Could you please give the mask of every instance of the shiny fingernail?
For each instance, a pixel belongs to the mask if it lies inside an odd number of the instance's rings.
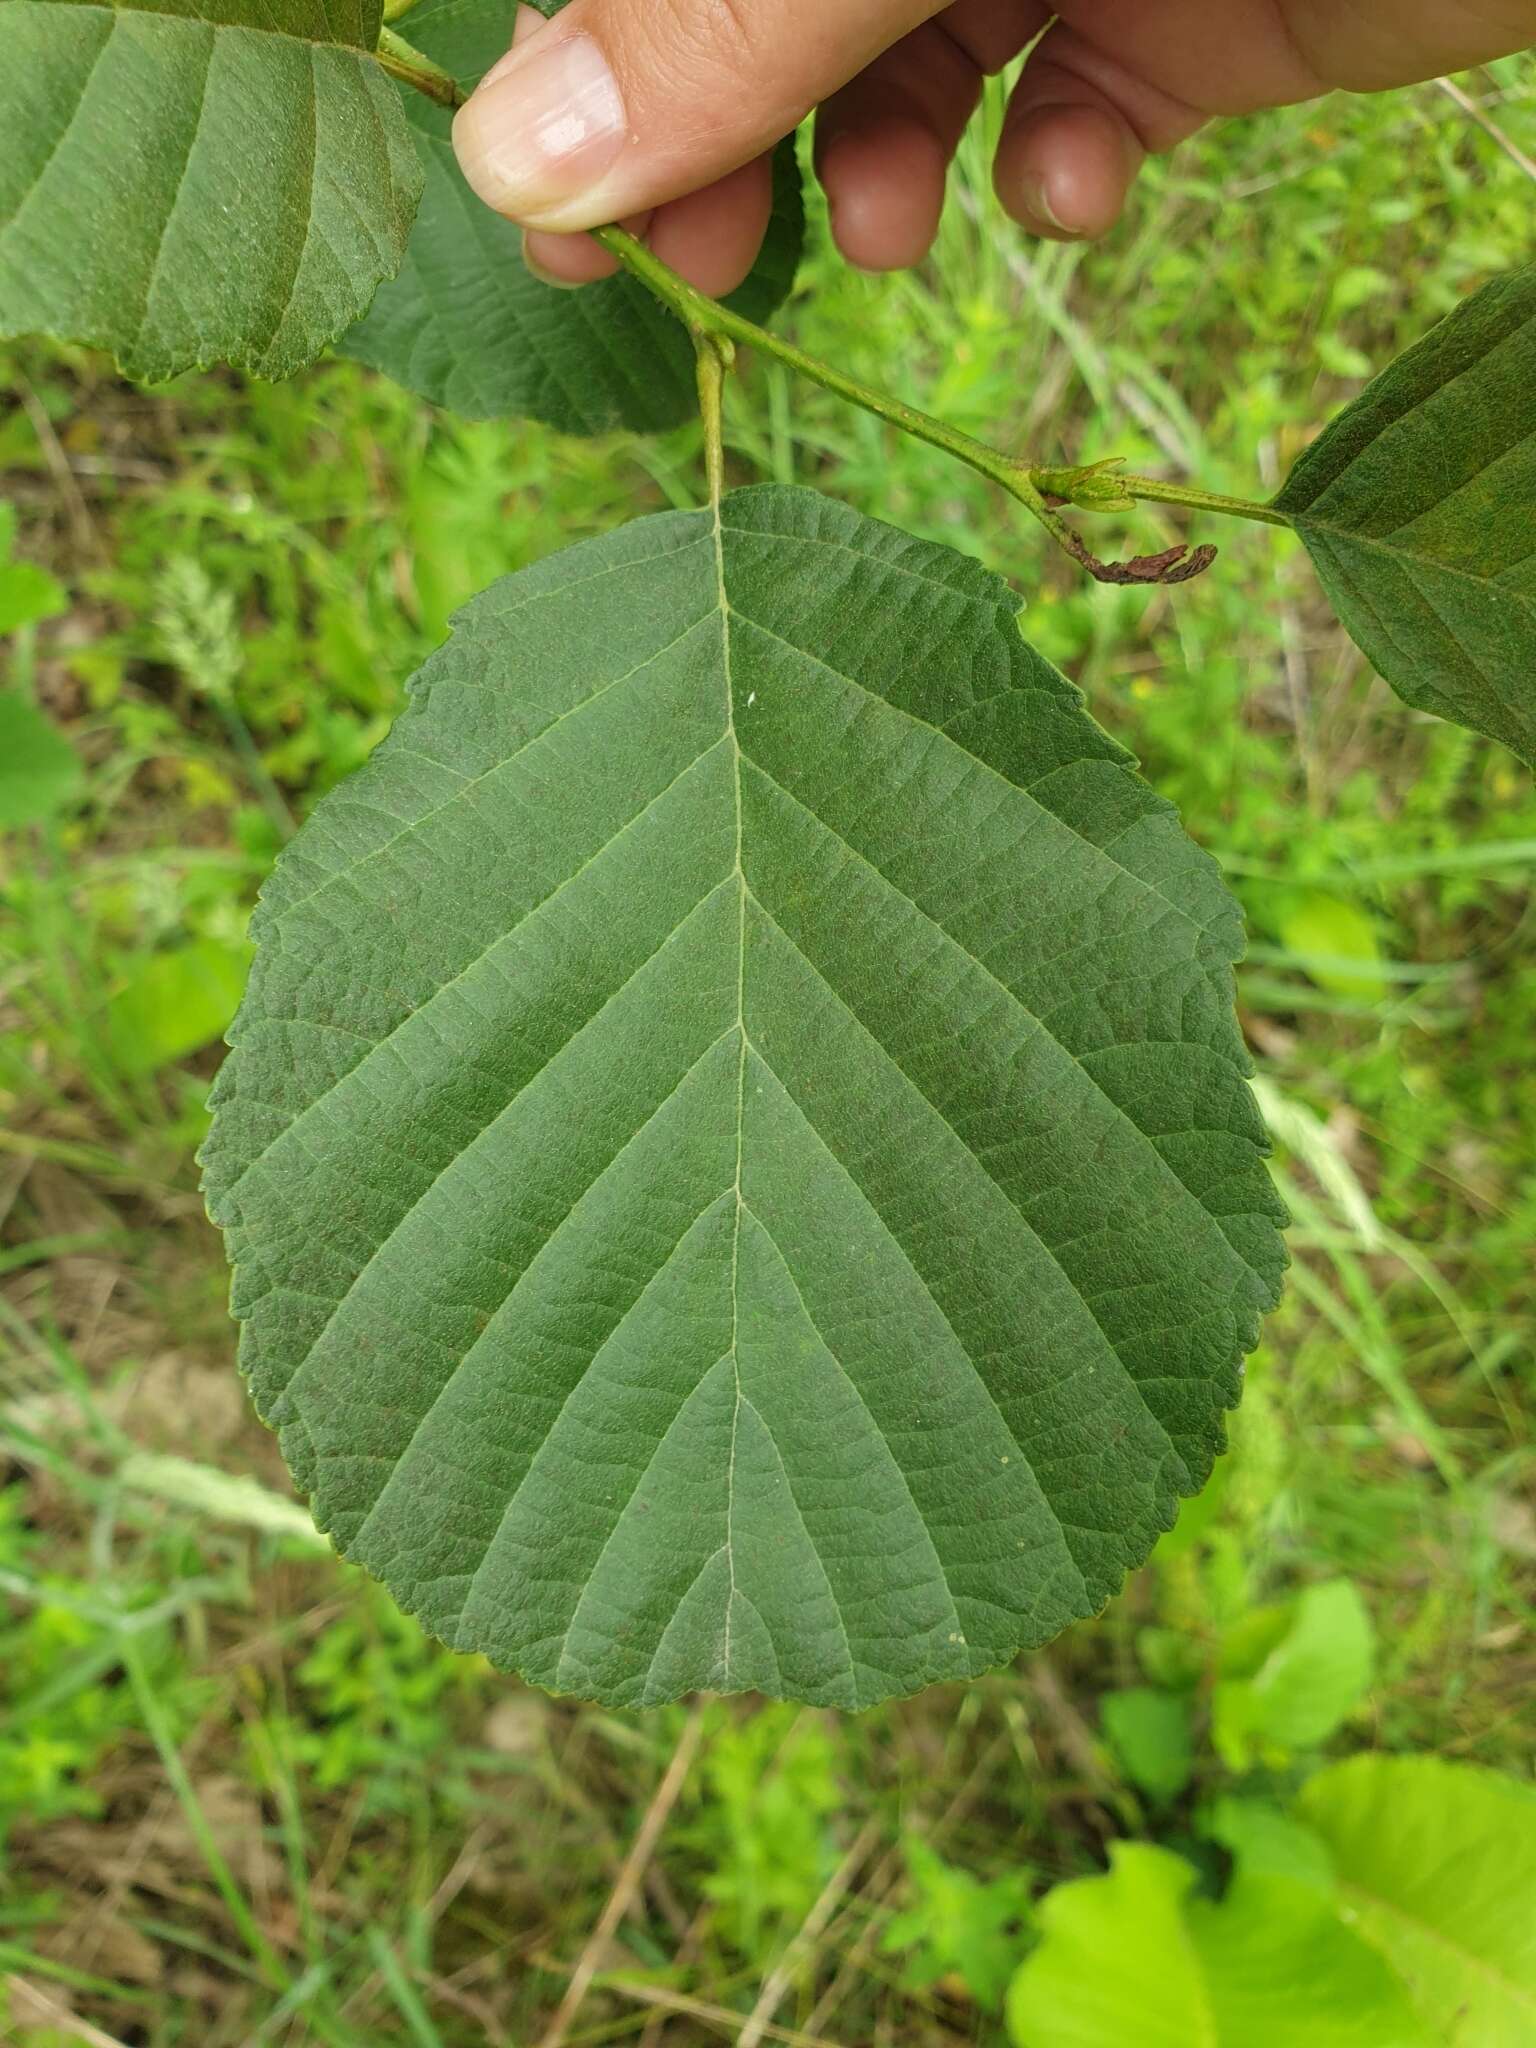
[[[549,38],[541,34],[506,54],[454,119],[454,144],[465,178],[477,195],[498,211],[513,218],[542,223],[572,207],[603,178],[626,140],[626,115],[618,86],[597,42],[583,33]]]

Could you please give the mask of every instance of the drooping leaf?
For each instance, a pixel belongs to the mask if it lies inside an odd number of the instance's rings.
[[[1436,2026],[1436,2039],[1455,2048],[1523,2048],[1536,2038],[1536,1797],[1528,1787],[1498,1773],[1429,1757],[1360,1756],[1314,1776],[1301,1794],[1300,1815],[1328,1844],[1354,1925],[1389,1958]]]
[[[72,747],[42,711],[16,689],[0,689],[0,829],[10,829],[39,822],[65,806],[83,786],[83,769]]]
[[[660,430],[687,418],[696,404],[692,345],[682,327],[643,284],[621,275],[574,293],[543,284],[523,265],[521,231],[477,199],[460,175],[451,145],[449,113],[406,86],[400,88],[426,181],[418,220],[398,277],[380,290],[366,318],[341,342],[342,351],[463,417],[533,417],[564,432],[591,434],[622,425],[641,431]],[[509,45],[517,0],[421,0],[409,15],[410,41],[469,89]],[[766,318],[788,295],[798,263],[804,229],[800,179],[791,139],[776,153],[773,215],[756,268],[728,302],[754,321]]]
[[[1488,284],[1375,379],[1304,454],[1275,502],[1295,523],[1341,620],[1380,673],[1409,704],[1494,738],[1536,765],[1536,318],[1536,265]]]
[[[1110,1874],[1058,1885],[1036,1911],[1045,1938],[1016,1975],[1008,1997],[1008,2025],[1016,2048],[1292,2048],[1432,2048],[1437,2037],[1378,1953],[1340,1920],[1326,1889],[1285,1875],[1239,1872],[1220,1902],[1194,1895],[1194,1868],[1163,1848],[1123,1841],[1112,1845]]]
[[[0,335],[40,333],[110,349],[128,375],[151,380],[220,361],[278,378],[308,362],[365,311],[377,285],[400,265],[422,178],[393,84],[368,53],[378,34],[380,0],[132,0],[107,6],[63,0],[0,1]]]
[[[1008,591],[971,560],[864,519],[809,491],[738,492],[722,512],[654,516],[504,581],[473,602],[416,683],[412,707],[358,777],[326,799],[280,860],[255,923],[259,954],[205,1152],[210,1209],[229,1235],[245,1370],[324,1526],[437,1634],[552,1687],[635,1706],[706,1686],[855,1706],[993,1665],[1100,1607],[1208,1472],[1284,1256],[1231,1004],[1240,919],[1214,870],[1059,675],[1023,642]]]

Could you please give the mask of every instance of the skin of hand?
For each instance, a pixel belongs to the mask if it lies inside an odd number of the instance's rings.
[[[700,289],[716,297],[734,288],[751,268],[769,216],[771,147],[816,108],[815,160],[838,248],[856,266],[883,271],[919,262],[935,238],[948,164],[989,75],[1029,49],[997,149],[993,178],[1002,207],[1030,232],[1058,239],[1095,238],[1113,227],[1145,155],[1168,150],[1212,119],[1310,99],[1336,88],[1366,92],[1416,82],[1536,44],[1536,0],[1059,0],[1056,8],[1024,0],[642,0],[572,0],[553,20],[520,6],[511,47],[456,116],[453,139],[466,180],[486,203],[524,226],[529,265],[550,283],[579,284],[611,272],[614,260],[580,231],[618,218]]]

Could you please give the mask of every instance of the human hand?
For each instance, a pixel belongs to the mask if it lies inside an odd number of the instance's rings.
[[[1305,100],[1339,87],[1363,92],[1405,84],[1513,52],[1536,40],[1536,0],[1062,0],[1057,10],[1033,0],[620,0],[573,0],[552,22],[521,6],[511,51],[492,69],[455,121],[454,141],[466,179],[485,202],[524,225],[530,266],[553,282],[580,283],[611,272],[614,259],[579,230],[622,218],[660,257],[712,296],[732,290],[751,268],[769,216],[771,147],[816,107],[815,159],[838,247],[853,264],[879,271],[917,263],[935,236],[948,163],[979,98],[984,75],[998,71],[1038,37],[1009,107],[995,162],[995,187],[1006,211],[1031,232],[1064,240],[1101,235],[1115,223],[1144,156],[1171,148],[1212,118]]]

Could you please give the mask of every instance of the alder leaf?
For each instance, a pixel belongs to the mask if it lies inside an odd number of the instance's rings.
[[[365,319],[344,338],[340,350],[462,417],[528,416],[565,432],[592,434],[620,426],[651,432],[676,425],[696,408],[693,346],[684,329],[645,286],[623,274],[574,293],[543,284],[523,266],[521,230],[480,201],[463,181],[451,146],[451,114],[402,85],[405,113],[420,155],[426,187],[400,275],[381,289]],[[421,0],[408,16],[410,41],[469,89],[510,44],[516,0]],[[800,177],[791,137],[775,156],[773,214],[753,273],[726,303],[761,322],[784,300],[793,282],[804,235]]]
[[[1211,863],[1020,631],[1011,594],[972,560],[865,519],[813,492],[764,487],[730,495],[722,511],[656,515],[506,579],[473,601],[416,681],[410,709],[360,774],[325,800],[279,861],[253,926],[258,952],[204,1154],[211,1213],[229,1234],[245,1371],[323,1527],[435,1633],[551,1688],[636,1707],[712,1687],[854,1707],[992,1666],[1101,1607],[1208,1473],[1284,1257],[1232,1000],[1240,916]]]
[[[1380,673],[1407,703],[1496,739],[1536,765],[1536,265],[1488,284],[1384,371],[1302,456],[1274,504],[1295,523],[1343,624]]]
[[[394,86],[368,53],[379,32],[378,0],[130,0],[118,5],[73,4],[73,0],[0,0],[0,335],[38,333],[110,349],[127,375],[152,381],[220,361],[278,378],[304,365],[357,319],[402,258],[422,179]]]
[[[1515,2048],[1536,2039],[1536,1798],[1529,1786],[1491,1771],[1431,1757],[1356,1757],[1314,1776],[1301,1793],[1299,1815],[1327,1842],[1353,1923],[1386,1955],[1435,2024],[1435,2038],[1456,2048]]]

